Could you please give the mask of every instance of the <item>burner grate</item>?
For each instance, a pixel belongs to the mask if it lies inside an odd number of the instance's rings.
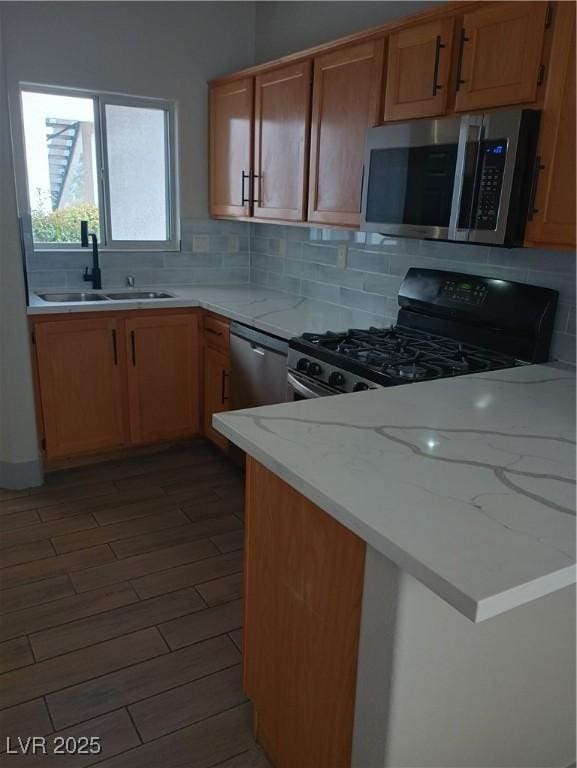
[[[400,326],[391,326],[387,328],[351,329],[340,333],[330,332],[322,334],[305,334],[301,337],[314,357],[314,348],[318,349],[319,357],[344,370],[351,370],[369,377],[374,374],[377,380],[390,384],[436,379],[515,366],[515,360],[490,350],[459,342],[452,339]]]

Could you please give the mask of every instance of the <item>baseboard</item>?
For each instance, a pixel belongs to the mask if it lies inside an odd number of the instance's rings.
[[[43,472],[41,460],[34,460],[26,462],[6,462],[0,461],[0,488],[14,490],[18,490],[26,488],[39,486],[43,484]]]

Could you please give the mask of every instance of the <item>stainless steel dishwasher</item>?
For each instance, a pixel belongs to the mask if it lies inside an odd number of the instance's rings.
[[[287,342],[279,338],[233,322],[230,327],[230,348],[231,378],[230,385],[231,408],[234,410],[278,403],[287,401],[287,360],[288,346]]]

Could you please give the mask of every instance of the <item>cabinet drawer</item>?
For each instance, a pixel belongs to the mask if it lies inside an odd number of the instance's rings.
[[[203,333],[205,345],[227,352],[229,348],[229,325],[228,321],[214,317],[206,314],[203,319]]]

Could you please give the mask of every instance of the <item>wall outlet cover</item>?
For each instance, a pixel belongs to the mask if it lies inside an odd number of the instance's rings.
[[[193,235],[192,242],[192,248],[193,252],[200,253],[208,253],[210,249],[210,245],[209,236],[204,234]]]
[[[346,269],[347,267],[348,248],[347,244],[343,243],[338,245],[337,250],[337,266],[341,269]]]

